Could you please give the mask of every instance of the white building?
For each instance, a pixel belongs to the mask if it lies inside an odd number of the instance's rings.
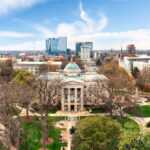
[[[98,79],[102,79],[103,80],[108,79],[103,75],[101,75],[95,72],[85,72],[83,73],[77,64],[73,62],[70,62],[65,68],[63,71],[64,72],[49,72],[45,75],[43,77],[48,79],[46,80],[60,79],[64,84],[63,88],[62,89],[61,100],[58,101],[61,103],[61,110],[64,111],[75,112],[80,111],[84,111],[84,105],[93,105],[99,103],[101,100],[98,101],[94,96],[90,95],[90,93],[88,90],[88,89],[96,84],[96,80]],[[87,98],[88,95],[88,100]]]
[[[48,70],[48,63],[46,62],[21,62],[14,64],[13,67],[15,69],[25,70],[30,72],[33,73],[33,74],[38,76],[39,75],[45,71]]]
[[[150,72],[150,60],[149,62],[145,63],[147,62],[134,62],[133,64],[133,68],[137,67],[140,71],[142,70],[146,70],[144,71]]]
[[[136,67],[140,70],[147,69],[145,70],[149,70],[150,62],[150,56],[144,55],[139,55],[141,56],[133,57],[128,57],[120,58],[119,62],[119,66],[123,67],[128,73],[131,73],[134,67]]]
[[[81,59],[85,60],[86,59],[90,59],[90,46],[88,46],[84,45],[86,46],[81,46]]]

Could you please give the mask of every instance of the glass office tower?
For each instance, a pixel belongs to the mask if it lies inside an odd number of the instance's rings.
[[[93,42],[76,42],[76,53],[79,57],[81,53],[81,47],[84,46],[88,46],[90,49],[90,58],[93,58]]]
[[[60,37],[56,38],[50,38],[46,40],[46,53],[49,54],[55,54],[60,52],[64,53],[65,52],[66,54],[67,46],[67,37]]]

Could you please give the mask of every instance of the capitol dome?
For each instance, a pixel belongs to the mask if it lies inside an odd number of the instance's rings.
[[[71,62],[65,67],[64,72],[67,76],[76,76],[80,74],[81,72],[81,70],[77,64],[73,62]]]

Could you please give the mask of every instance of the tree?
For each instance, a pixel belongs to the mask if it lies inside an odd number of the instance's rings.
[[[35,91],[31,88],[33,87],[29,86],[18,85],[17,89],[18,87],[17,97],[18,95],[18,102],[20,106],[26,109],[26,117],[28,120],[29,116],[29,106],[34,102],[35,96],[36,98]]]
[[[120,76],[122,76],[128,79],[129,80],[130,80],[130,76],[129,75],[125,70],[124,68],[120,67],[119,66],[115,61],[111,61],[110,63],[106,64],[102,70],[102,74],[103,74],[108,78],[110,79],[116,77],[116,78]]]
[[[69,62],[70,61],[66,60],[62,62],[61,69],[64,69]]]
[[[83,70],[84,68],[84,64],[81,59],[75,57],[74,60],[74,61],[80,68],[81,69]]]
[[[96,62],[97,67],[98,66],[102,66],[102,63],[100,59],[97,59]]]
[[[134,78],[137,78],[139,72],[140,72],[138,68],[136,67],[134,67],[132,71],[132,76],[133,74]]]
[[[17,87],[18,87],[18,97],[19,103],[21,106],[26,108],[26,118],[29,118],[29,105],[32,103],[35,96],[35,93],[31,86],[32,86],[32,85],[34,81],[33,74],[27,71],[22,71],[20,72],[19,70],[19,72],[14,79],[17,83],[19,83]]]
[[[13,80],[16,76],[18,74],[24,70],[18,69],[13,69],[13,72],[12,70],[11,75],[11,76]]]
[[[9,82],[11,81],[11,74],[13,70],[12,66],[10,66],[6,65],[8,64],[0,63],[0,76],[2,81]]]
[[[104,66],[103,72],[107,77],[108,78],[104,80],[100,79],[96,80],[96,84],[94,88],[92,86],[91,90],[93,94],[92,94],[99,102],[100,100],[107,106],[108,110],[108,111],[111,117],[114,115],[117,115],[121,123],[123,118],[125,113],[124,114],[123,108],[134,104],[130,96],[127,96],[127,94],[132,93],[134,87],[132,81],[124,69],[119,67],[115,62],[111,62],[109,66],[108,63],[105,68]]]
[[[130,124],[126,124],[126,127],[124,127],[129,129],[123,134],[122,135],[121,141],[120,142],[118,146],[119,148],[119,150],[148,150],[149,145],[147,146],[144,141],[145,136],[140,133],[139,131],[140,130],[136,128],[131,126]]]
[[[89,117],[77,122],[75,135],[73,136],[72,145],[73,145],[72,149],[75,150],[112,150],[116,150],[120,140],[121,132],[121,127],[119,123],[118,122],[107,117]]]
[[[43,79],[39,79],[36,83],[35,87],[37,95],[38,101],[39,104],[41,109],[40,111],[42,119],[41,125],[42,129],[43,148],[45,150],[45,142],[48,141],[48,132],[49,128],[48,123],[48,117],[51,107],[56,103],[57,103],[58,100],[60,100],[60,96],[61,90],[62,85],[61,80],[57,79],[53,80],[49,80],[49,81],[46,79],[41,78]]]
[[[141,70],[143,71],[139,72],[137,77],[136,84],[141,90],[144,90],[144,87],[148,84],[149,80],[148,76],[149,78],[149,73],[145,70]]]
[[[1,128],[1,136],[4,138],[6,138],[8,145],[7,145],[9,150],[11,150],[11,145],[15,145],[17,149],[18,150],[19,150],[21,134],[22,130],[20,123],[19,117],[20,117],[19,113],[21,112],[16,108],[17,99],[16,101],[16,84],[14,83],[3,83],[3,85],[1,85],[0,96],[0,122],[2,126],[3,124],[3,128]]]
[[[49,65],[49,72],[57,72],[59,69],[59,67],[55,65],[56,66],[52,65]]]
[[[33,74],[27,71],[22,71],[18,73],[14,79],[15,81],[22,85],[27,86],[29,83],[30,85],[31,79],[35,76]]]

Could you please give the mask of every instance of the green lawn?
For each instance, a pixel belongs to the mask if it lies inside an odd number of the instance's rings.
[[[127,131],[131,131],[135,130],[140,131],[140,129],[138,123],[137,123],[133,120],[129,118],[124,117],[123,121],[122,122],[122,127],[125,132]],[[81,116],[80,119],[82,119],[86,118],[86,116]],[[115,116],[113,116],[113,119],[117,120],[117,117]],[[78,119],[79,121],[79,116]],[[93,117],[92,115],[91,117]]]
[[[106,106],[101,106],[98,108],[93,108],[91,113],[107,113],[108,111]]]
[[[138,123],[133,120],[129,118],[124,117],[122,123],[122,127],[125,132],[130,131],[131,131],[135,130],[140,131],[140,129]],[[112,118],[116,120],[118,118],[116,116],[112,116],[114,117]]]
[[[138,106],[125,108],[124,111],[129,114],[133,116],[142,117],[150,117],[150,106],[148,105],[144,105],[142,106]]]
[[[56,113],[58,111],[56,110],[50,110],[49,113],[52,114]]]
[[[42,138],[41,127],[39,123],[39,119],[41,118],[37,118],[36,117],[35,122],[31,123],[23,123],[22,125],[24,129],[25,132],[24,135],[21,136],[23,137],[22,140],[23,142],[21,146],[21,150],[39,150],[37,149],[42,148],[42,144],[40,142],[41,136]],[[50,139],[51,137],[54,141],[54,143],[50,145],[47,145],[47,148],[51,150],[61,150],[59,149],[63,146],[67,146],[67,144],[65,143],[59,143],[60,133],[62,129],[54,127],[54,122],[63,120],[66,118],[62,117],[49,117],[49,132],[48,132]],[[137,123],[133,120],[128,118],[124,118],[123,120],[123,124],[122,126],[125,133],[127,133],[127,131],[132,131],[137,129],[139,132],[139,127]],[[85,116],[83,116],[79,119],[81,119],[85,118]],[[117,119],[118,118],[114,116],[113,119]]]
[[[40,140],[42,136],[41,127],[39,123],[39,119],[41,118],[36,118],[35,122],[31,123],[23,123],[22,125],[24,129],[25,132],[22,139],[23,143],[21,146],[21,150],[39,150],[37,149],[42,148],[42,143],[41,145]],[[62,130],[64,129],[56,128],[54,126],[54,122],[63,120],[66,118],[62,117],[49,117],[49,131],[48,133],[49,137],[53,139],[54,141],[51,145],[47,145],[47,148],[51,150],[61,150],[59,149],[63,146],[65,146],[68,144],[64,143],[59,143],[61,129]]]

